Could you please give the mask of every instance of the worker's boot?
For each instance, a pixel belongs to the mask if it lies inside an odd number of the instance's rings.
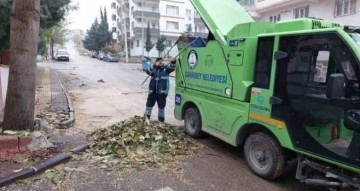
[[[165,122],[165,118],[163,117],[158,117],[158,121],[160,122],[159,125],[160,127],[164,127],[165,125],[164,120]]]
[[[151,125],[150,120],[150,116],[147,116],[146,114],[145,119],[145,125],[150,126]]]

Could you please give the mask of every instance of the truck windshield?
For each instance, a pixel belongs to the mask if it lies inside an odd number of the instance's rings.
[[[360,33],[349,33],[349,34],[352,38],[357,44],[360,48]]]

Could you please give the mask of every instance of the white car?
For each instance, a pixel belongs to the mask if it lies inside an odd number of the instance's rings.
[[[69,54],[65,51],[59,51],[55,54],[57,55],[55,56],[57,61],[70,61]]]

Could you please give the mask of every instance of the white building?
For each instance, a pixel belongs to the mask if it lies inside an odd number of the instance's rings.
[[[120,19],[119,15],[117,13],[117,9],[118,5],[117,2],[113,2],[111,5],[111,16],[110,14],[111,18],[110,27],[109,27],[112,33],[112,37],[114,41],[119,42],[119,35],[118,35],[120,31],[120,29],[119,29],[117,21]]]
[[[118,32],[118,42],[124,47],[125,37],[126,35],[128,39],[128,49],[130,53],[130,56],[140,56],[144,53],[145,56],[149,55],[144,48],[143,49],[146,39],[147,26],[149,25],[151,29],[152,42],[156,43],[159,36],[161,35],[165,36],[167,40],[166,43],[167,46],[163,54],[166,53],[179,37],[188,27],[190,25],[195,35],[206,37],[208,32],[205,26],[195,11],[189,0],[116,0],[116,10],[117,14],[116,16]],[[160,56],[155,46],[149,53],[150,58]],[[170,56],[175,56],[177,53],[177,47],[174,47],[170,53]],[[126,30],[125,27],[125,22],[126,24]]]
[[[306,17],[310,17],[322,19],[337,22],[344,25],[349,25],[358,26],[360,18],[360,0],[237,0],[243,5],[244,5],[254,19],[258,21],[268,21],[275,22],[283,20],[293,19]]]

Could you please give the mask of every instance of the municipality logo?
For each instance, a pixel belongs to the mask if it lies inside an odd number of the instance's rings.
[[[198,60],[198,57],[196,51],[192,50],[192,52],[191,50],[188,56],[188,66],[191,70],[192,69],[196,68]]]

